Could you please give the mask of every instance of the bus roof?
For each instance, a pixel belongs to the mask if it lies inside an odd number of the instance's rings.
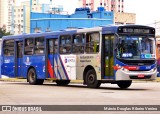
[[[125,27],[129,27],[142,28],[146,28],[155,29],[152,27],[140,25],[105,25],[107,26],[103,26],[88,28],[83,28],[67,29],[55,31],[45,32],[33,33],[25,34],[15,35],[5,36],[1,38],[4,39],[12,39],[17,38],[15,39],[24,38],[34,37],[47,36],[59,35],[72,34],[76,34],[78,31],[78,33],[85,32],[100,31],[102,31],[102,33],[116,33],[118,30],[118,28]]]

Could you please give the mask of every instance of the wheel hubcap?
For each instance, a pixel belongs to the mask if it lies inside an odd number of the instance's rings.
[[[35,80],[35,76],[33,72],[30,72],[29,77],[30,77],[30,81],[33,82]]]
[[[93,82],[94,84],[94,75],[92,74],[90,74],[88,78],[88,83],[92,84]]]

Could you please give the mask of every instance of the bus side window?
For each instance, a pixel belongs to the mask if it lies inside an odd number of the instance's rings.
[[[72,42],[73,47],[72,52],[75,53],[84,53],[84,34],[76,34],[78,35],[73,35],[73,44]]]
[[[52,40],[55,40],[53,42],[54,44],[53,53],[56,54],[58,53],[58,38]]]
[[[33,53],[34,46],[33,42],[33,38],[27,38],[26,40],[25,38],[25,43],[24,54],[27,55],[32,55]]]
[[[69,35],[62,35],[64,36],[60,36],[60,48],[59,53],[62,54],[67,54],[71,53],[71,36]]]
[[[55,39],[50,39],[49,41],[49,45],[48,54],[57,54],[58,52],[58,39],[57,38]]]
[[[35,54],[44,54],[44,37],[38,37],[36,38],[35,39]]]
[[[86,38],[86,46],[85,51],[88,53],[95,53],[99,52],[99,46],[100,36],[98,32],[94,33],[87,33]]]
[[[5,40],[3,46],[3,50],[4,56],[13,56],[14,54],[14,40]]]

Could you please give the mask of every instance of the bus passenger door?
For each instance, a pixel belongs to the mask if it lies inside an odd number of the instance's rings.
[[[57,59],[58,54],[57,56],[58,48],[58,38],[55,36],[53,36],[49,39],[47,39],[46,55],[46,66],[47,66],[45,70],[46,70],[46,78],[57,78],[58,74],[58,69],[57,71],[58,67],[57,69],[58,65],[56,64],[58,64]]]
[[[23,58],[22,60],[23,56],[22,52],[23,46],[23,41],[18,41],[16,42],[16,46],[15,59],[15,76],[18,77],[22,77],[22,73],[23,65],[22,67],[23,63],[22,65],[23,61]]]
[[[113,47],[114,35],[103,35],[102,42],[102,61],[103,59],[102,64],[102,75],[103,73],[102,79],[113,79],[114,77],[114,72],[113,68],[114,64]]]

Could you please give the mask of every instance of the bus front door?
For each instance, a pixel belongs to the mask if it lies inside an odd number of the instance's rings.
[[[114,64],[113,47],[113,45],[114,35],[103,35],[102,48],[103,48],[102,51],[103,49],[102,54],[103,61],[102,68],[103,68],[102,73],[103,71],[102,75],[103,73],[102,79],[114,79],[114,72],[113,68]]]
[[[54,79],[57,78],[58,72],[57,68],[58,69],[57,57],[58,55],[57,56],[58,48],[58,38],[55,36],[53,36],[49,39],[47,39],[46,55],[46,66],[47,66],[45,70],[46,70],[46,78],[50,78]]]
[[[23,70],[22,62],[23,64],[22,55],[23,57],[22,53],[23,45],[23,41],[17,41],[16,44],[16,51],[15,56],[16,54],[15,59],[15,76],[19,78],[22,77],[22,68]]]

